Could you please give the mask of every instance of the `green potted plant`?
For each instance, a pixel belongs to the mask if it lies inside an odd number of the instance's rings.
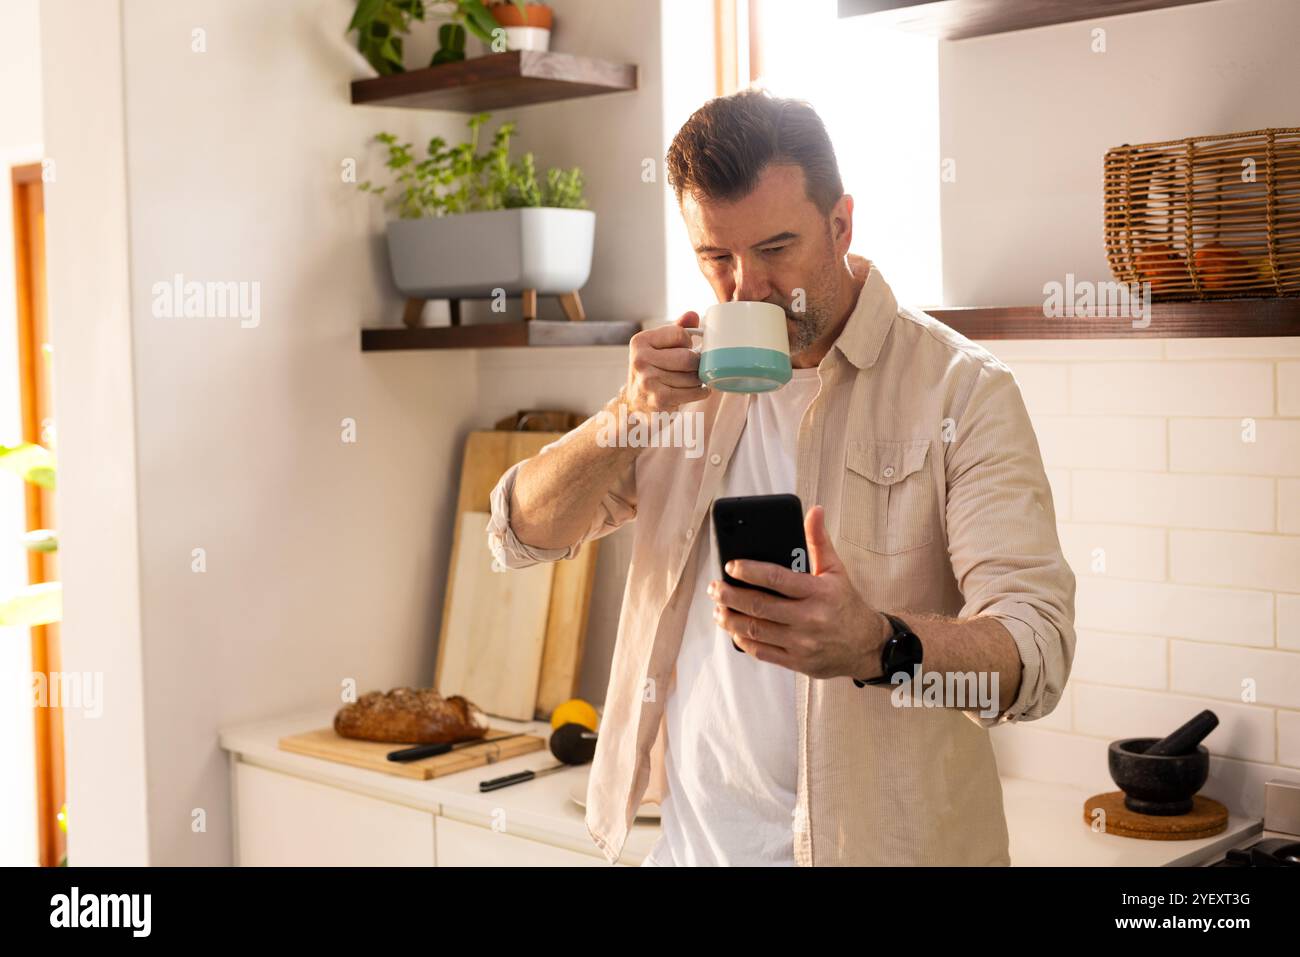
[[[483,44],[485,53],[502,52],[509,50],[547,50],[553,21],[553,11],[547,4],[522,0],[503,0],[486,4],[481,0],[448,0],[429,6],[429,11],[449,18],[449,22],[439,27],[439,48],[433,59],[432,65],[464,59],[467,31]]]
[[[487,150],[479,151],[480,129],[491,116],[484,112],[469,117],[470,139],[450,147],[441,136],[430,139],[423,159],[391,133],[379,133],[375,139],[387,147],[386,167],[392,172],[394,189],[366,181],[359,184],[361,190],[382,195],[399,214],[386,228],[390,264],[397,287],[410,298],[485,298],[499,289],[513,295],[528,289],[545,296],[578,291],[589,278],[594,242],[595,213],[586,208],[581,169],[550,168],[539,178],[532,152],[513,162],[508,154],[515,124],[506,122],[497,129]]]
[[[425,20],[425,0],[358,0],[346,33],[357,33],[357,49],[374,70],[384,76],[404,72],[403,55],[403,38],[409,31],[412,20]]]
[[[438,30],[439,46],[432,59],[431,66],[465,59],[465,44],[467,31],[485,44],[490,53],[494,32],[499,26],[481,0],[447,0],[429,5],[429,12],[449,18],[449,22],[442,24]]]
[[[357,49],[374,71],[383,76],[405,72],[403,42],[414,20],[425,21],[427,13],[448,18],[438,29],[439,46],[432,59],[430,66],[466,59],[465,46],[467,32],[483,43],[487,53],[506,50],[548,50],[553,13],[547,4],[514,0],[486,4],[481,0],[443,0],[439,2],[424,0],[358,0],[346,33],[356,33]]]

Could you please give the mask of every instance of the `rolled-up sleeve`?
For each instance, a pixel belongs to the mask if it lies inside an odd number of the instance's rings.
[[[1023,665],[1018,695],[1007,710],[991,717],[972,710],[963,713],[983,727],[1041,718],[1051,713],[1061,699],[1071,668],[1076,640],[1074,625],[1075,577],[1060,548],[1053,498],[1035,434],[1018,385],[1010,369],[993,359],[983,362],[964,407],[956,417],[946,456],[948,542],[953,571],[965,603],[959,617],[993,616],[1010,632]]]
[[[490,493],[491,516],[486,529],[489,547],[497,564],[505,568],[522,568],[539,563],[573,558],[585,542],[607,535],[634,518],[636,513],[635,462],[631,460],[613,489],[605,494],[590,525],[578,540],[564,547],[540,548],[526,544],[517,537],[511,525],[511,505],[514,486],[518,472],[526,460],[510,466]],[[583,426],[581,425],[542,448],[536,455],[542,456],[563,443],[574,440]]]

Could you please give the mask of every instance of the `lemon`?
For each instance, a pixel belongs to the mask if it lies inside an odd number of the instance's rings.
[[[550,718],[550,722],[553,729],[557,729],[564,724],[571,722],[579,724],[593,731],[597,730],[598,716],[594,706],[582,699],[575,698],[567,701],[555,708]]]

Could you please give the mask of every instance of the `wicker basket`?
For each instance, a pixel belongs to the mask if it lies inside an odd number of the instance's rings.
[[[1123,282],[1150,282],[1152,299],[1177,300],[1300,295],[1300,128],[1286,128],[1117,147],[1106,152],[1104,174],[1105,212],[1104,227],[1107,256],[1113,276]]]

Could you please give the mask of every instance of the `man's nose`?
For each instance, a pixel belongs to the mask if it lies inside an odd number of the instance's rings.
[[[742,262],[738,267],[735,279],[735,286],[733,292],[733,301],[763,301],[770,295],[770,287],[761,269],[753,264],[747,265]]]

